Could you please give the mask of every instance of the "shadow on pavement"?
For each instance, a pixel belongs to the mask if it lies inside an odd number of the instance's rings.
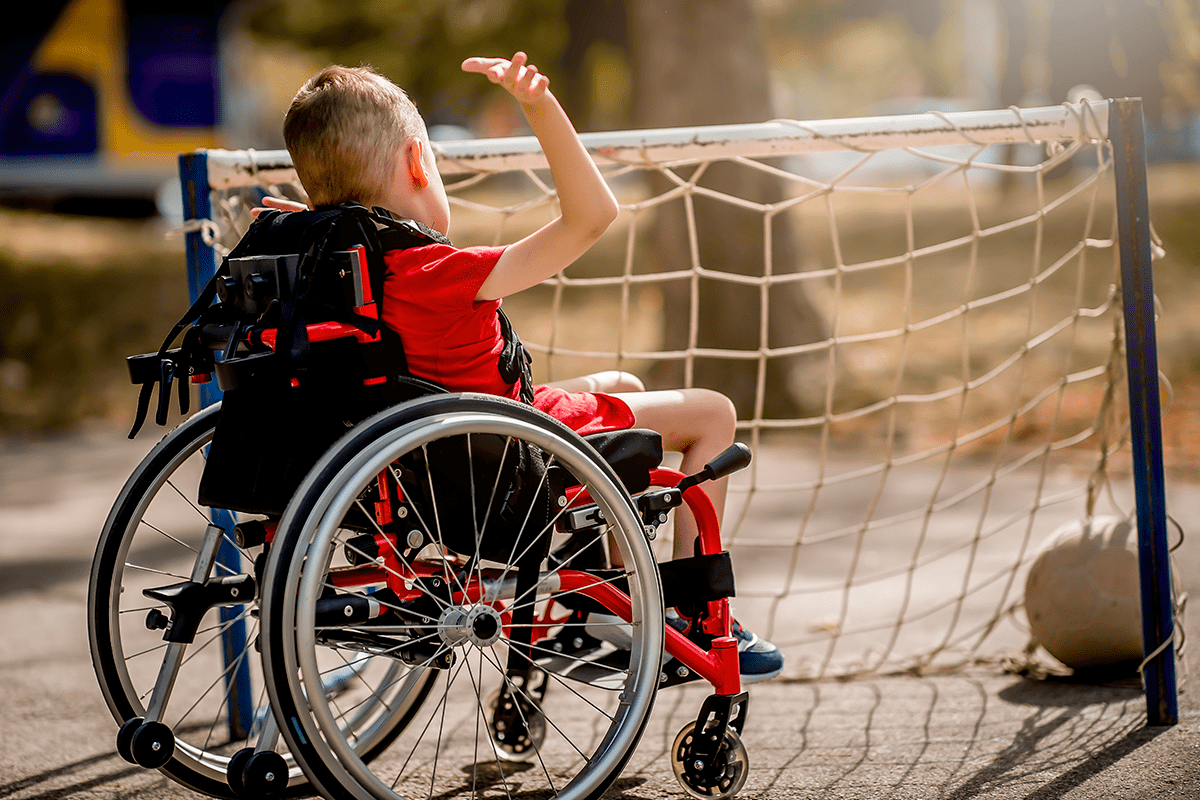
[[[120,782],[125,779],[155,774],[139,767],[127,764],[115,752],[111,752],[86,758],[8,783],[0,786],[0,799],[20,793],[22,800],[47,800],[85,795],[91,790]],[[133,797],[140,793],[137,789],[131,791],[127,786],[122,788],[122,797]],[[94,775],[94,768],[107,770]],[[64,779],[69,781],[74,778],[74,782],[62,783]],[[113,771],[112,766],[119,767]]]

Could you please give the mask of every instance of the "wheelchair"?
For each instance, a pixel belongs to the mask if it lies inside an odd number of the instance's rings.
[[[651,432],[630,431],[585,438],[526,404],[492,396],[435,392],[411,397],[358,420],[326,448],[276,511],[214,501],[204,482],[212,476],[221,403],[192,415],[152,449],[124,486],[104,526],[93,563],[88,602],[90,648],[102,691],[119,728],[116,747],[123,758],[218,798],[273,797],[316,791],[327,797],[391,798],[509,791],[518,774],[520,789],[563,798],[597,798],[617,779],[645,730],[659,688],[704,679],[714,690],[673,742],[670,761],[682,788],[696,798],[732,798],[744,784],[750,759],[739,737],[748,715],[727,599],[734,594],[732,569],[704,483],[748,465],[750,450],[736,444],[692,477],[661,466]],[[276,356],[272,331],[210,333],[206,347],[225,350],[217,375],[243,379]],[[657,564],[649,544],[672,510],[687,505],[700,529],[694,557]],[[306,327],[309,340],[356,346],[372,338],[350,323],[323,322]],[[152,366],[163,376],[180,365],[159,353]],[[666,607],[678,608],[686,627],[667,623]]]

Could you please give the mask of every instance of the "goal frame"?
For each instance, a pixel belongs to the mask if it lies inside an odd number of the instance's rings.
[[[599,164],[668,163],[710,158],[761,157],[829,151],[876,151],[901,147],[919,137],[921,147],[955,144],[1040,143],[1086,136],[1109,140],[1113,150],[1132,458],[1138,539],[1144,661],[1142,667],[1148,725],[1172,725],[1178,721],[1172,592],[1167,527],[1149,211],[1144,124],[1140,97],[1039,108],[923,114],[801,122],[784,120],[764,123],[583,134],[580,138]],[[193,302],[217,270],[219,260],[212,244],[210,191],[237,185],[251,175],[267,184],[275,172],[282,178],[292,169],[288,152],[201,150],[179,155],[189,289]],[[444,175],[545,168],[540,146],[533,136],[498,139],[443,142],[434,145],[439,169]],[[232,675],[230,725],[248,724],[251,713],[249,694],[236,688],[248,684],[247,673]],[[203,406],[220,399],[215,385],[200,386]],[[224,561],[238,558],[236,550],[227,545]]]
[[[1140,98],[1110,100],[1109,133],[1113,148],[1126,359],[1137,520],[1144,653],[1149,655],[1143,666],[1148,725],[1172,725],[1179,722],[1173,641],[1174,637],[1162,443],[1161,413],[1157,356],[1151,241],[1143,112]]]

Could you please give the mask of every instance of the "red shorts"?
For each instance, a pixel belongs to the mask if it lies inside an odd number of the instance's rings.
[[[625,402],[609,394],[586,392],[569,392],[562,389],[545,386],[535,386],[533,404],[535,408],[553,417],[581,435],[632,428],[635,422],[633,413]]]

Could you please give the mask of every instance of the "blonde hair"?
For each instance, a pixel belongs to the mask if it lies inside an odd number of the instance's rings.
[[[368,66],[353,68],[334,65],[325,68],[305,83],[295,96],[285,117],[284,140],[300,180],[314,206],[329,205],[352,200],[368,205],[379,204],[391,181],[402,147],[412,139],[428,140],[425,124],[415,106],[403,90]]]

